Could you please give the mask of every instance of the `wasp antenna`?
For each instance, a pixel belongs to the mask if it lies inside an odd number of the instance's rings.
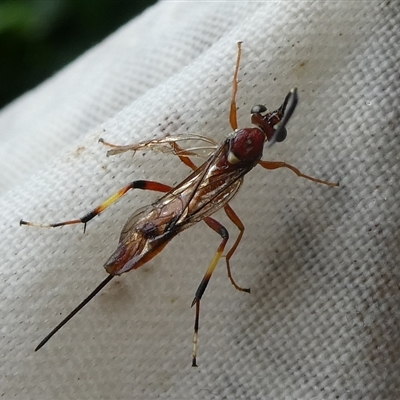
[[[90,295],[86,298],[65,318],[46,336],[39,344],[35,349],[36,352],[47,343],[54,334],[58,331],[74,316],[87,304],[89,303],[91,299],[97,295],[111,280],[115,275],[108,275],[96,288]]]
[[[281,134],[287,123],[291,117],[297,105],[298,101],[297,88],[292,88],[287,95],[283,103],[280,108],[280,110],[284,116],[281,121],[273,136],[269,142],[267,147],[271,147],[277,140],[277,139]],[[290,100],[292,101],[289,103]],[[286,110],[287,107],[287,112]]]

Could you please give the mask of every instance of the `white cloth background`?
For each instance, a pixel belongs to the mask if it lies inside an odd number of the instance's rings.
[[[0,266],[1,332],[0,396],[5,399],[337,399],[393,399],[399,397],[400,260],[399,231],[399,97],[400,19],[398,1],[260,2],[173,2],[163,1],[139,16],[35,89],[15,101],[0,112],[1,260]],[[284,160],[317,177],[341,182],[340,188],[330,188],[295,177],[290,171],[255,169],[249,174],[241,191],[231,204],[246,226],[245,236],[231,262],[237,282],[252,289],[251,295],[237,292],[228,281],[222,260],[202,301],[198,368],[190,368],[194,311],[190,306],[194,293],[215,251],[220,238],[202,223],[181,234],[162,253],[144,267],[115,280],[36,354],[33,350],[40,340],[106,276],[101,266],[115,248],[122,224],[135,209],[157,198],[157,193],[132,192],[89,224],[86,235],[79,226],[48,230],[17,226],[20,218],[43,223],[79,217],[133,179],[152,179],[174,185],[190,171],[174,156],[152,153],[106,157],[106,148],[96,141],[101,137],[115,143],[126,144],[166,134],[203,133],[220,141],[230,130],[228,113],[237,40],[244,41],[238,99],[240,127],[249,126],[249,110],[255,103],[276,109],[290,88],[299,87],[300,103],[289,125],[287,141],[265,150],[264,159]],[[238,231],[221,212],[215,216],[226,225],[234,239]]]

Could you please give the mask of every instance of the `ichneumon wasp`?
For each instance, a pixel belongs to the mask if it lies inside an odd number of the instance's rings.
[[[338,184],[314,178],[302,173],[292,165],[282,162],[261,160],[265,143],[269,141],[269,146],[286,138],[286,125],[298,102],[297,90],[293,89],[288,93],[281,106],[270,113],[264,105],[256,105],[251,110],[251,121],[254,127],[238,129],[236,99],[238,88],[238,77],[241,54],[241,41],[239,43],[232,88],[232,94],[230,110],[230,124],[233,130],[219,145],[213,139],[200,135],[184,135],[168,136],[132,145],[119,146],[99,140],[110,148],[108,155],[145,149],[151,149],[174,154],[194,172],[174,187],[159,182],[143,180],[133,181],[81,218],[50,224],[36,224],[21,220],[20,225],[44,227],[55,227],[83,223],[85,229],[88,222],[102,212],[132,189],[150,190],[165,193],[155,202],[136,211],[128,220],[122,230],[117,248],[104,265],[108,275],[92,293],[84,300],[43,339],[36,349],[40,348],[116,276],[140,267],[159,253],[175,236],[198,222],[203,221],[222,238],[213,258],[195,294],[192,304],[195,308],[195,315],[192,366],[197,366],[197,350],[200,310],[200,302],[212,275],[221,257],[225,256],[228,276],[235,289],[246,292],[251,290],[240,287],[235,281],[231,273],[230,260],[241,240],[244,232],[244,225],[229,204],[241,186],[245,175],[257,165],[269,170],[287,168],[300,177],[330,186],[338,186]],[[210,215],[223,208],[228,217],[238,228],[239,234],[229,251],[224,256],[224,250],[229,238],[228,230]],[[191,159],[192,156],[199,156],[199,149],[212,150],[207,160],[198,168]],[[184,149],[179,143],[191,140],[203,142],[203,146]]]

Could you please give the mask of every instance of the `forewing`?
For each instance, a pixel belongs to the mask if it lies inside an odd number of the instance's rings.
[[[228,147],[225,141],[207,161],[170,192],[161,198],[159,201],[165,204],[169,202],[175,202],[181,206],[181,215],[176,221],[176,225],[184,229],[197,222],[212,214],[229,202],[241,186],[243,176],[248,170],[245,168],[220,169],[217,167],[219,160],[226,157]]]

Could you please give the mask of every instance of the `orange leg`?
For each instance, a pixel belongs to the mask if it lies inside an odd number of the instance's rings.
[[[235,281],[232,275],[230,265],[230,259],[236,250],[243,236],[245,228],[241,220],[230,206],[231,205],[227,204],[223,207],[226,213],[229,218],[238,228],[240,232],[235,242],[231,248],[226,255],[226,264],[227,268],[228,276],[233,286],[238,290],[245,292],[250,293],[250,288],[243,288],[238,285]]]
[[[238,46],[238,50],[236,62],[234,75],[232,85],[232,94],[229,119],[230,119],[230,124],[233,130],[236,130],[238,127],[237,116],[237,112],[236,97],[238,89],[238,77],[241,55],[241,46],[242,42],[238,42],[237,44]]]
[[[196,304],[196,312],[194,328],[193,353],[192,366],[197,366],[196,360],[197,360],[198,337],[200,308],[200,302],[201,298],[204,293],[213,272],[214,271],[219,260],[222,256],[223,251],[229,238],[229,234],[225,227],[217,221],[210,217],[209,217],[204,219],[204,220],[208,226],[219,234],[223,239],[218,249],[197,290],[192,306]],[[245,289],[236,284],[231,272],[230,264],[230,260],[240,242],[244,232],[244,225],[231,207],[227,204],[224,208],[227,215],[238,228],[240,232],[234,244],[227,254],[226,257],[226,261],[228,276],[231,282],[236,289],[249,293],[251,289]],[[170,144],[172,145],[175,152],[184,164],[190,167],[191,169],[196,170],[197,168],[188,156],[179,156],[182,150],[178,144],[175,142]]]
[[[305,174],[301,173],[300,170],[293,166],[285,162],[273,161],[267,161],[259,160],[258,164],[267,169],[272,170],[280,168],[288,168],[298,176],[312,181],[318,183],[324,184],[326,185],[336,187],[334,186],[339,186],[339,183],[335,182],[331,182],[314,178]]]
[[[229,204],[224,206],[225,212],[229,218],[238,228],[240,232],[234,244],[225,257],[226,257],[226,261],[227,269],[228,276],[233,286],[238,290],[250,293],[250,289],[240,287],[235,281],[231,272],[230,263],[230,259],[233,255],[237,248],[243,236],[245,228],[241,220],[230,206]],[[181,160],[181,161],[194,170],[198,169],[188,157],[179,155],[181,149],[176,143],[170,144],[174,146],[174,149]]]
[[[232,274],[230,266],[230,259],[236,250],[242,238],[245,229],[243,223],[231,207],[227,203],[224,207],[225,212],[229,218],[238,228],[240,232],[233,246],[226,255],[226,263],[228,276],[233,286],[238,290],[250,293],[250,289],[240,287],[235,281]],[[184,156],[179,156],[181,148],[175,143],[171,144],[171,146],[174,146],[174,149],[181,160],[181,161],[194,170],[198,169],[188,157]]]
[[[197,170],[197,166],[191,161],[191,159],[187,156],[181,154],[184,154],[184,149],[181,147],[175,142],[170,142],[170,146],[171,146],[174,152],[174,154],[176,154],[182,162],[194,171]]]
[[[138,189],[155,191],[160,192],[169,192],[172,188],[171,186],[156,182],[152,181],[139,180],[133,182],[121,189],[94,209],[80,218],[56,223],[50,224],[38,224],[21,220],[19,225],[24,225],[45,228],[49,228],[82,223],[84,224],[84,231],[85,233],[87,223],[96,216],[98,215],[126,194],[129,190],[134,189]]]

